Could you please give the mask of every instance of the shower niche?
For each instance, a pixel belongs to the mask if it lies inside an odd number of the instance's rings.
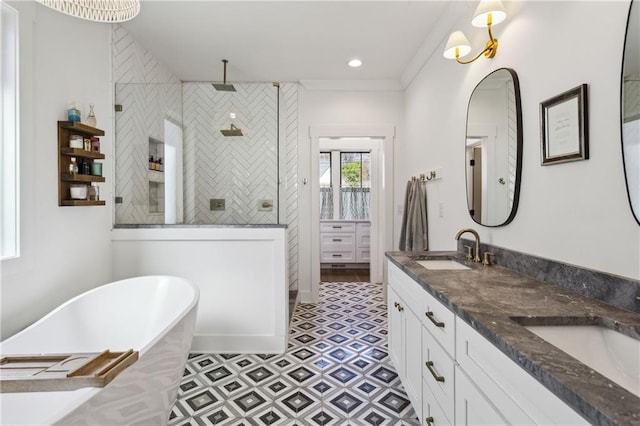
[[[285,196],[278,165],[285,162],[285,156],[280,150],[278,138],[278,108],[279,86],[272,83],[234,83],[235,91],[217,91],[211,83],[185,82],[168,84],[116,84],[116,103],[123,106],[116,114],[115,196],[119,202],[115,204],[115,224],[279,224],[280,210],[277,201]],[[227,204],[225,210],[210,210],[210,199],[225,199]],[[262,208],[263,200],[273,200],[273,208]]]

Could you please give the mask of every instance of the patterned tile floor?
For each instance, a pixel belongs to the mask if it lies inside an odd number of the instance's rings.
[[[294,425],[303,426],[418,425],[418,421],[388,355],[386,307],[384,303],[381,284],[359,283],[321,283],[319,304],[298,304],[291,321],[288,351],[284,355],[190,354],[177,399],[169,421],[169,426],[204,425]]]

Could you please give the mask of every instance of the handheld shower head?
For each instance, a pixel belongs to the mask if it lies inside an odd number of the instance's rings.
[[[223,74],[223,82],[222,84],[218,83],[212,83],[212,84],[216,91],[221,91],[234,92],[236,91],[235,87],[231,84],[227,84],[226,79],[226,69],[228,61],[229,60],[223,59],[222,61],[224,65],[223,66],[224,69]]]

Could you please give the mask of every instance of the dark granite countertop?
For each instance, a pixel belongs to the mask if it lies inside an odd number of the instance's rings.
[[[409,276],[471,326],[573,409],[593,424],[604,425],[640,425],[640,398],[590,368],[529,331],[513,319],[525,324],[560,323],[565,325],[578,324],[599,324],[606,325],[640,341],[640,315],[538,280],[499,266],[482,267],[478,264],[470,264],[471,270],[428,270],[413,260],[417,253],[401,252],[388,252],[386,256]],[[428,256],[454,257],[460,255],[455,252],[421,252]]]

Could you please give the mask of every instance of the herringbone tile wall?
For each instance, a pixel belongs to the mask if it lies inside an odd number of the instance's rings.
[[[282,83],[280,87],[280,139],[285,145],[285,161],[286,167],[284,175],[286,196],[280,198],[285,200],[281,205],[281,218],[285,217],[287,226],[289,258],[289,283],[290,289],[298,290],[298,198],[297,194],[298,184],[298,85],[294,83]]]
[[[114,24],[112,34],[113,76],[115,83],[181,83],[176,77],[146,49],[141,45],[122,27]]]
[[[183,83],[184,149],[186,155],[185,170],[185,186],[189,195],[185,201],[185,221],[192,223],[238,224],[277,224],[278,176],[278,112],[277,108],[278,88],[266,83],[251,83],[235,84],[236,92],[219,92],[209,83]],[[220,130],[229,128],[232,123],[243,131],[243,136],[225,137]],[[210,210],[210,199],[225,199],[225,210]],[[260,210],[261,200],[268,200],[274,205],[271,210]],[[230,119],[231,112],[236,115],[236,119]]]
[[[115,216],[117,224],[153,224],[164,223],[164,214],[150,212],[150,182],[156,178],[150,178],[150,174],[160,174],[148,171],[149,147],[149,137],[164,142],[164,120],[168,118],[177,123],[182,122],[181,84],[133,84],[116,84],[116,103],[123,106],[123,111],[116,112],[115,163],[115,195],[122,198],[122,203],[115,204]]]

